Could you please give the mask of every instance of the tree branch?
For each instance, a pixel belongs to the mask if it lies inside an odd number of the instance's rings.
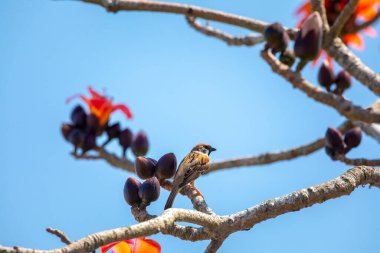
[[[190,5],[183,4],[152,1],[130,0],[81,0],[84,2],[95,4],[102,6],[108,10],[108,11],[115,12],[122,10],[131,11],[144,11],[161,12],[177,14],[188,15],[192,15],[192,16],[215,21],[245,28],[254,31],[262,33],[268,24],[264,22],[236,15],[199,7]]]
[[[339,37],[344,26],[355,11],[359,0],[350,0],[348,4],[346,4],[343,10],[340,14],[335,21],[328,34],[327,39],[327,43],[331,42],[335,37]]]
[[[263,43],[265,40],[263,36],[250,35],[244,36],[233,36],[229,34],[222,31],[216,29],[208,25],[204,26],[200,22],[196,21],[195,17],[188,15],[187,14],[186,19],[187,20],[189,25],[197,31],[207,36],[209,36],[220,39],[229,45],[240,46],[244,45],[247,46],[252,46],[258,44]]]
[[[251,166],[269,164],[280,161],[289,160],[310,154],[324,147],[325,143],[325,137],[321,137],[316,140],[308,144],[282,151],[274,152],[269,152],[259,155],[253,155],[228,159],[213,162],[208,173],[209,173],[221,170],[246,166]],[[197,194],[189,185],[181,190],[181,194],[188,196],[192,201],[195,209],[202,212],[211,214],[212,210],[208,207],[206,203],[202,201],[203,198]],[[117,155],[109,154],[104,157],[113,156],[113,161],[112,165],[129,172],[134,172],[134,166],[124,162],[125,160],[117,157]],[[380,141],[380,128],[377,132],[374,127],[377,125],[369,125],[359,122],[355,122],[355,126],[361,127],[368,134],[366,130],[370,132],[372,136],[378,136]],[[344,134],[353,127],[352,123],[350,121],[346,121],[337,128]],[[172,186],[170,181],[166,180],[160,182],[162,187],[171,192]],[[76,156],[77,159],[87,159],[87,156]],[[100,151],[103,155],[109,152],[103,149]],[[99,159],[103,159],[100,156]]]
[[[362,108],[359,106],[355,105],[350,101],[341,96],[338,96],[330,92],[326,92],[303,79],[299,72],[293,72],[289,67],[283,64],[274,57],[270,52],[263,50],[261,53],[262,58],[270,65],[273,71],[281,76],[294,86],[293,87],[297,88],[304,92],[308,96],[316,101],[329,106],[333,108],[337,111],[342,115],[351,120],[362,121],[367,123],[380,122],[380,115],[379,111],[375,110],[370,111]]]
[[[325,35],[329,30],[330,28],[328,23],[325,6],[324,5],[324,0],[311,0],[312,6],[312,10],[318,12],[320,15],[322,19],[322,21],[324,33]]]
[[[361,185],[367,185],[380,187],[380,171],[371,167],[360,166],[349,170],[339,177],[321,184],[293,192],[284,196],[269,200],[240,212],[228,216],[229,221],[233,224],[234,229],[240,230],[244,229],[248,229],[257,224],[266,220],[271,219],[283,214],[300,210],[318,203],[322,203],[328,200],[348,195],[355,190],[355,188]]]
[[[355,166],[380,166],[380,159],[371,160],[362,158],[354,159],[347,158],[345,155],[343,155],[339,157],[338,156],[338,160],[348,165]]]
[[[353,54],[341,40],[340,38],[335,38],[333,41],[327,44],[324,44],[324,48],[327,53],[332,57],[333,57],[336,62],[345,69],[348,73],[367,87],[378,96],[380,96],[380,76],[378,75],[372,70],[363,63],[358,57]]]
[[[135,225],[127,227],[114,229],[96,233],[85,237],[65,247],[53,250],[39,250],[16,247],[8,247],[0,246],[0,253],[81,253],[90,252],[100,247],[113,242],[156,234],[160,232],[172,234],[186,240],[203,240],[207,238],[205,232],[213,239],[208,247],[206,252],[215,252],[221,246],[222,242],[229,234],[242,230],[250,229],[255,225],[259,223],[286,213],[297,211],[307,207],[349,194],[355,190],[355,188],[361,185],[367,185],[380,187],[380,171],[371,167],[361,166],[349,170],[337,178],[318,185],[296,191],[286,195],[269,200],[240,212],[225,216],[218,217],[206,214],[196,211],[172,208],[165,211],[159,216],[155,217],[146,214],[147,220]],[[203,227],[203,229],[197,229],[190,227],[178,226],[174,222],[186,222],[198,225]],[[177,231],[181,236],[172,232]]]
[[[68,245],[72,243],[70,239],[66,236],[64,232],[57,229],[54,229],[50,227],[49,226],[46,230],[47,232],[57,236],[59,239],[60,237],[61,242],[63,242],[63,243]]]
[[[366,124],[361,122],[356,121],[352,123],[355,125],[354,126],[360,127],[366,134],[374,139],[378,142],[380,143],[380,126],[375,124]]]

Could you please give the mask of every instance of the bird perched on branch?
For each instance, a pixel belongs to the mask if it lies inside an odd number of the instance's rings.
[[[165,206],[165,210],[172,207],[173,202],[178,192],[185,186],[190,183],[193,184],[196,179],[203,174],[207,172],[209,168],[211,163],[209,157],[210,153],[217,150],[210,145],[206,144],[197,144],[191,151],[182,161],[179,166],[174,177],[172,190],[169,196]]]

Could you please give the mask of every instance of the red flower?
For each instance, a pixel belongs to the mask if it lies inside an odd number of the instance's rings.
[[[126,240],[109,244],[100,248],[101,252],[102,253],[106,253],[107,251],[111,249],[113,253],[159,253],[161,252],[161,248],[159,244],[153,240],[149,239],[146,239],[143,237],[139,238],[137,238],[129,240]]]
[[[359,50],[364,50],[364,42],[361,34],[355,30],[360,23],[372,20],[376,16],[379,11],[380,4],[380,0],[359,0],[357,7],[354,13],[344,26],[341,36],[343,41],[346,45],[350,46]],[[329,25],[331,26],[342,11],[349,0],[325,0],[326,13]],[[300,21],[298,25],[299,27],[305,19],[312,13],[311,1],[307,1],[299,7],[296,11],[296,15],[300,17]],[[376,36],[376,31],[370,26],[362,30],[363,32],[372,37]]]
[[[119,110],[129,119],[132,119],[132,114],[129,108],[123,104],[113,104],[111,99],[105,96],[100,94],[94,90],[89,86],[88,90],[92,97],[88,98],[81,94],[74,95],[66,100],[66,103],[69,103],[73,98],[80,97],[89,107],[90,112],[98,118],[101,125],[105,125],[108,121],[110,116],[114,111]]]

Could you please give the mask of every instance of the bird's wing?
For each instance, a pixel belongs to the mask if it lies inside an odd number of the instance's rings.
[[[182,187],[191,182],[192,182],[205,172],[209,168],[210,162],[209,157],[206,155],[202,155],[198,153],[193,153],[193,152],[186,156],[185,158],[178,169],[179,177],[183,177],[179,181],[179,187]]]

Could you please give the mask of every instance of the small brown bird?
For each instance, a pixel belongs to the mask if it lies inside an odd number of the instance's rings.
[[[165,206],[165,210],[172,207],[173,202],[177,194],[181,189],[183,187],[190,183],[193,183],[198,177],[207,172],[210,166],[210,161],[209,156],[211,152],[216,151],[216,149],[207,144],[197,144],[191,151],[181,162],[176,173],[174,177],[172,190],[169,196]]]

